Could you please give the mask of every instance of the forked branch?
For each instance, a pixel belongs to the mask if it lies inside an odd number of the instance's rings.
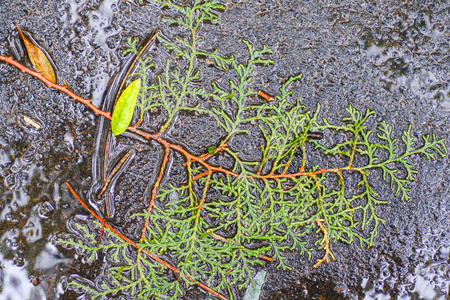
[[[73,195],[83,207],[87,210],[99,221],[107,228],[111,231],[116,235],[132,246],[137,249],[137,251],[145,254],[152,259],[168,268],[178,275],[181,271],[160,258],[144,249],[122,234],[115,229],[99,216],[82,201],[70,184],[67,181],[66,184]],[[207,291],[221,299],[225,300],[229,299],[205,285],[193,279],[184,273],[184,276],[190,281],[197,284],[202,288]]]

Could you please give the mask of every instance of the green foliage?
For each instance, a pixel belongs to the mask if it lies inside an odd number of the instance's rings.
[[[68,283],[69,287],[77,291],[89,294],[90,299],[105,299],[105,297],[113,297],[122,294],[132,295],[138,299],[148,299],[153,296],[157,299],[166,299],[165,295],[171,295],[176,300],[182,292],[178,283],[179,282],[167,281],[165,269],[157,263],[147,259],[143,259],[138,255],[132,255],[134,249],[130,248],[130,245],[118,237],[109,230],[105,230],[104,239],[109,242],[106,244],[97,244],[98,233],[101,228],[101,224],[95,222],[89,223],[79,221],[73,225],[72,231],[78,234],[76,239],[72,238],[60,237],[55,243],[68,248],[72,248],[77,250],[78,254],[82,256],[84,263],[91,263],[99,258],[97,253],[104,253],[107,261],[107,267],[103,269],[102,275],[96,279],[96,286],[92,282],[75,275],[70,276]],[[155,286],[159,288],[155,294]]]
[[[141,79],[139,78],[129,84],[118,99],[113,112],[111,122],[111,128],[114,135],[116,136],[122,133],[127,129],[130,124],[133,117],[135,108],[141,85]]]
[[[202,282],[232,298],[232,286],[242,290],[249,285],[256,266],[264,264],[264,256],[271,256],[281,268],[289,269],[285,262],[287,253],[295,252],[312,256],[315,251],[329,247],[317,220],[326,220],[323,224],[331,243],[358,241],[361,245],[372,246],[378,231],[378,224],[385,222],[379,215],[378,206],[388,202],[379,199],[373,184],[377,179],[374,170],[381,169],[383,176],[404,200],[408,200],[408,184],[417,172],[409,160],[411,156],[421,154],[430,160],[445,156],[447,151],[443,140],[431,135],[424,136],[421,146],[416,146],[409,127],[403,134],[400,141],[392,137],[392,127],[382,121],[375,135],[366,127],[367,119],[376,112],[368,110],[363,114],[351,105],[347,110],[348,114],[340,125],[331,124],[327,119],[319,120],[320,104],[315,111],[309,111],[291,97],[290,85],[301,78],[301,74],[290,78],[281,87],[275,102],[255,101],[257,92],[252,87],[254,67],[274,63],[266,56],[273,52],[266,47],[255,49],[251,43],[244,40],[250,56],[246,62],[240,62],[234,57],[222,57],[217,50],[210,52],[197,50],[202,41],[196,34],[204,21],[217,22],[216,11],[225,8],[216,2],[194,1],[193,6],[182,6],[170,1],[152,1],[176,12],[176,17],[164,19],[170,24],[177,24],[190,34],[189,38],[176,37],[172,40],[166,37],[158,37],[165,47],[186,64],[183,68],[175,68],[168,58],[164,72],[151,81],[148,75],[152,66],[149,58],[141,60],[133,76],[142,79],[142,88],[140,94],[141,119],[146,112],[156,107],[162,109],[167,117],[157,132],[163,133],[172,123],[175,117],[182,111],[192,111],[210,116],[216,121],[217,129],[225,132],[219,143],[206,149],[203,158],[186,162],[187,181],[181,184],[169,182],[158,190],[155,205],[150,213],[145,212],[130,216],[149,218],[151,222],[140,245],[146,250],[157,255],[169,255],[181,271],[180,277],[186,285],[192,284],[186,276]],[[89,242],[83,241],[75,234],[71,239],[59,240],[60,244],[77,249],[88,261],[92,261],[100,251],[111,257],[113,267],[105,270],[105,279],[100,288],[96,288],[75,277],[70,283],[78,290],[88,293],[94,299],[123,294],[139,299],[154,297],[178,298],[184,291],[183,284],[168,275],[162,266],[139,253],[134,255],[127,245],[112,233],[107,232],[102,244],[97,246],[90,230],[78,225]],[[225,69],[234,76],[225,87],[213,83],[210,89],[193,84],[201,78],[195,67],[198,56],[208,56],[221,69]],[[239,150],[230,148],[228,144],[233,137],[247,135],[249,127],[258,128],[262,141],[258,160],[245,160]],[[341,134],[348,138],[331,142],[332,138],[321,141],[308,139],[308,133],[321,130],[331,136]],[[323,168],[310,162],[311,152],[324,158],[335,156],[333,168]],[[213,158],[220,155],[227,157],[232,166],[228,170],[214,164]],[[199,101],[199,97],[213,100],[209,107]],[[346,183],[357,180],[356,187],[350,190]],[[137,52],[134,42],[129,41],[130,51]]]

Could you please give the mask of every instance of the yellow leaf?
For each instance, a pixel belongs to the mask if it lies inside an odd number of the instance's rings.
[[[23,33],[19,26],[16,24],[19,33],[25,45],[26,51],[27,49],[28,56],[36,71],[42,73],[44,77],[54,83],[56,83],[56,77],[52,66],[44,52],[40,49],[27,38]]]
[[[124,132],[128,127],[131,123],[140,89],[141,85],[141,79],[136,79],[125,89],[119,98],[116,104],[112,116],[111,123],[111,127],[114,137]]]

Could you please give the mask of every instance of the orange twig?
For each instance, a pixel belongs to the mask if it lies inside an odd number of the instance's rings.
[[[152,190],[152,194],[151,198],[147,211],[148,216],[145,219],[145,223],[143,228],[142,231],[140,242],[144,240],[150,217],[151,216],[149,216],[153,207],[156,197],[158,188],[160,184],[163,177],[169,156],[170,151],[168,147],[165,147],[165,154],[161,165],[159,174],[157,179],[154,185]]]
[[[153,140],[161,144],[165,148],[165,153],[158,177],[153,187],[151,200],[147,212],[150,214],[156,198],[157,192],[163,178],[170,150],[175,150],[182,154],[186,159],[186,163],[196,162],[203,166],[207,171],[194,177],[194,180],[206,175],[208,175],[204,193],[208,187],[212,173],[218,172],[235,177],[239,177],[239,174],[221,167],[215,167],[206,162],[207,159],[228,145],[225,144],[215,150],[214,154],[206,154],[199,156],[193,155],[179,145],[174,144],[162,137],[160,132],[153,134],[144,131],[133,126],[129,126],[127,130],[136,134],[148,140]],[[41,73],[32,70],[15,61],[10,57],[0,55],[0,60],[12,65],[45,83],[49,87],[54,88],[66,94],[76,101],[80,102],[88,107],[93,111],[95,115],[99,115],[111,120],[111,113],[103,111],[92,104],[91,100],[80,97],[66,87],[52,82],[44,77]],[[262,164],[256,175],[248,175],[249,178],[260,179],[264,181],[271,180],[279,180],[283,178],[291,178],[303,176],[308,176],[313,178],[318,186],[319,201],[321,201],[320,189],[317,175],[332,172],[338,173],[340,177],[342,176],[340,172],[346,170],[353,170],[352,166],[352,162],[346,167],[330,169],[322,169],[310,172],[304,172],[306,161],[305,155],[302,156],[302,166],[297,173],[286,174],[287,168],[280,174],[274,174],[273,171],[265,175],[261,174]],[[66,182],[67,185],[77,199],[88,211],[106,227],[118,236],[137,249],[168,268],[179,275],[179,270],[141,247],[117,231],[113,228],[86,205],[76,194],[69,184]],[[324,239],[326,251],[326,259],[329,253],[334,258],[329,248],[328,234],[320,222],[321,220],[316,219],[317,223],[324,233]],[[221,299],[228,299],[199,282],[199,286]],[[141,241],[144,239],[149,220],[149,216],[147,216],[142,232]],[[199,206],[199,212],[205,199],[203,196]],[[262,259],[271,260],[271,258],[265,256],[261,256]],[[195,281],[186,275],[187,279],[195,283]],[[303,155],[305,151],[304,145],[302,145]]]
[[[210,173],[219,172],[238,178],[239,174],[223,168],[221,167],[216,167],[212,166],[205,161],[209,156],[207,155],[198,157],[191,154],[179,145],[173,144],[161,137],[159,133],[151,134],[131,126],[126,129],[148,140],[152,139],[156,141],[166,148],[170,148],[179,152],[185,156],[188,162],[198,162],[207,169]],[[11,57],[7,57],[0,55],[0,61],[6,62],[35,77],[44,82],[47,86],[52,87],[67,94],[75,100],[84,104],[90,108],[96,115],[100,115],[108,119],[111,119],[111,115],[109,112],[105,112],[93,105],[89,99],[85,99],[77,95],[71,91],[65,86],[61,86],[53,83],[47,79],[43,77],[41,73],[36,72],[26,67],[15,61]],[[258,178],[264,180],[271,179],[292,178],[302,176],[313,176],[329,172],[339,172],[345,170],[351,170],[353,169],[351,165],[346,167],[331,169],[323,169],[312,172],[304,172],[305,157],[302,158],[302,168],[297,173],[285,174],[273,174],[273,172],[266,175],[257,174],[248,176],[252,178]],[[201,177],[198,174],[196,178]],[[202,176],[206,175],[205,172]]]
[[[264,92],[264,91],[260,90],[258,93],[258,96],[262,97],[264,99],[269,102],[274,100],[275,98],[272,96]]]
[[[271,262],[275,261],[276,260],[272,258],[265,255],[260,254],[257,256],[261,259]]]
[[[209,171],[205,171],[207,172],[204,172],[193,177],[192,180],[196,180],[209,174]]]
[[[84,208],[90,212],[97,220],[105,224],[105,226],[122,239],[135,248],[140,252],[144,253],[151,258],[161,264],[168,268],[177,274],[179,274],[182,272],[180,270],[172,266],[168,263],[160,258],[141,247],[119,232],[106,222],[85,204],[77,194],[68,182],[65,182],[71,192]],[[187,279],[198,284],[202,288],[221,299],[228,300],[228,298],[213,290],[204,284],[200,283],[186,275],[184,275]]]
[[[96,115],[101,115],[111,120],[111,114],[103,111],[99,109],[92,104],[91,100],[83,98],[77,95],[70,90],[69,90],[67,86],[62,86],[52,82],[44,77],[41,73],[32,70],[26,67],[12,59],[12,57],[7,57],[0,55],[0,60],[10,64],[16,67],[22,71],[27,73],[37,78],[43,82],[49,87],[52,87],[65,93],[75,100],[84,104],[90,108]]]
[[[88,99],[83,98],[77,95],[73,92],[68,89],[67,86],[63,86],[53,83],[47,79],[40,73],[34,71],[19,63],[12,59],[12,57],[7,57],[0,55],[0,60],[10,64],[16,67],[22,71],[29,74],[45,83],[49,87],[54,88],[65,93],[75,100],[89,107],[96,115],[100,115],[106,118],[111,120],[111,113],[103,111],[92,104],[92,102]],[[166,140],[161,137],[159,133],[153,134],[148,133],[142,130],[130,126],[126,129],[129,131],[137,134],[148,140],[152,139],[158,142],[167,148],[170,148],[177,151],[181,153],[185,156],[188,161],[190,160],[199,162],[207,168],[211,168],[212,172],[223,172],[230,175],[237,176],[239,175],[220,167],[213,167],[204,162],[202,158],[192,155],[181,147],[182,146],[172,144]]]
[[[210,184],[210,181],[212,174],[210,171],[208,174],[207,180],[206,178],[205,186],[203,190],[202,197],[199,204],[199,210],[197,214],[197,221],[196,221],[197,223],[200,216],[200,213],[206,200],[207,192],[208,189]]]
[[[114,168],[106,181],[103,188],[97,197],[99,199],[100,199],[102,195],[108,188],[109,184],[113,177],[123,165],[131,153],[133,151],[129,150],[119,162],[117,166]],[[110,216],[108,199],[108,196],[106,196],[105,199],[106,214],[109,219]],[[100,236],[98,241],[98,245],[99,244],[102,238],[104,230],[105,224],[105,219],[103,220]],[[106,149],[108,145],[109,144],[106,144]],[[105,152],[105,157],[106,155],[106,150]]]
[[[198,157],[201,159],[204,160],[204,161],[208,159],[217,153],[225,149],[228,145],[229,144],[224,144],[219,147],[215,149],[213,153],[206,153]]]

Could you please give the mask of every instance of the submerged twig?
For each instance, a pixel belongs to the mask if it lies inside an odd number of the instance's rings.
[[[239,177],[238,173],[228,170],[220,166],[218,167],[211,165],[205,161],[210,157],[209,155],[197,156],[193,155],[180,146],[181,145],[174,144],[163,138],[159,133],[151,134],[139,129],[130,126],[126,129],[148,140],[154,140],[158,142],[163,146],[177,151],[184,155],[187,161],[192,161],[197,162],[212,172],[218,172],[235,177]],[[65,93],[75,100],[87,106],[97,115],[99,115],[111,120],[111,113],[103,111],[92,104],[91,100],[80,97],[66,87],[53,83],[41,75],[41,73],[36,72],[17,62],[10,57],[7,57],[0,55],[0,61],[4,61],[33,76],[45,83],[49,87],[51,87]],[[320,174],[331,172],[335,172],[335,173],[346,170],[352,170],[351,167],[346,166],[346,167],[327,169],[323,168],[319,170],[310,172],[303,172],[301,169],[299,172],[287,174],[275,174],[259,175],[261,174],[248,175],[251,177],[261,179],[271,179],[292,178],[300,176],[313,176]]]
[[[124,164],[132,152],[132,150],[130,150],[124,155],[113,169],[109,175],[106,181],[105,181],[103,189],[100,192],[97,197],[99,200],[102,196],[104,192],[105,193],[108,188],[109,184],[111,181],[111,180],[118,171]],[[107,214],[108,218],[110,215],[109,210],[107,207]]]
[[[153,184],[152,195],[147,211],[147,214],[150,215],[152,209],[156,198],[157,192],[165,172],[170,152],[170,149],[166,146],[164,150],[166,152],[165,153],[159,169],[159,174],[157,179],[154,185]],[[142,230],[140,242],[142,242],[145,237],[145,235],[148,225],[150,217],[148,215],[145,219],[145,221],[144,226]]]
[[[118,92],[114,100],[114,104],[116,103],[119,97],[121,91],[126,83],[127,80],[131,72],[138,61],[143,54],[146,50],[159,34],[159,31],[157,31],[151,35],[146,42],[134,59],[128,68],[128,69],[118,89]]]

